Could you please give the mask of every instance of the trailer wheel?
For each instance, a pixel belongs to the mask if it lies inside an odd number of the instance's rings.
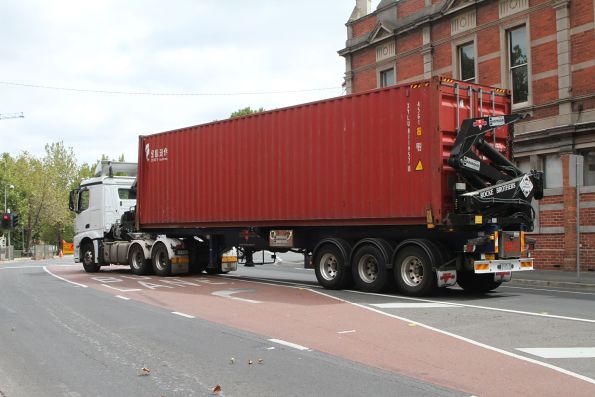
[[[435,273],[432,268],[431,260],[427,253],[420,247],[413,245],[409,245],[402,248],[397,255],[394,264],[394,275],[397,287],[401,293],[406,295],[419,296],[427,295],[435,290],[437,282]]]
[[[166,247],[163,243],[157,243],[154,247],[152,253],[152,263],[153,269],[156,275],[161,276],[167,276],[171,275],[171,262],[169,256],[168,251]]]
[[[84,269],[87,273],[95,273],[99,271],[100,267],[99,265],[95,263],[95,257],[94,246],[92,242],[88,242],[83,244],[81,252],[82,261]]]
[[[136,275],[144,275],[149,273],[151,269],[151,265],[149,261],[145,257],[144,252],[141,246],[137,244],[133,244],[130,250],[128,260],[132,273]]]
[[[351,281],[351,273],[347,267],[346,269],[346,260],[338,247],[332,244],[326,244],[317,249],[314,260],[315,273],[319,284],[328,289],[341,289],[347,286]]]
[[[494,274],[476,274],[470,271],[458,271],[457,274],[457,282],[464,291],[468,293],[477,293],[475,294],[485,293],[493,290],[499,287],[503,283],[494,280]]]
[[[390,285],[392,278],[386,266],[386,260],[383,254],[376,246],[370,245],[365,245],[357,249],[352,261],[352,272],[353,280],[357,289],[366,292],[380,292],[386,290]]]

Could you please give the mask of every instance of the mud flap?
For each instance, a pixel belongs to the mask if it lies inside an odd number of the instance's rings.
[[[436,271],[437,277],[437,286],[439,287],[443,287],[452,286],[456,284],[457,280],[457,274],[456,270],[448,270],[442,271],[438,270]]]
[[[512,272],[498,272],[494,273],[494,281],[497,282],[506,282],[510,281],[512,276]]]

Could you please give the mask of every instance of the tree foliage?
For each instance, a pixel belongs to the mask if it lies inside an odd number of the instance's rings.
[[[6,189],[7,206],[11,211],[19,214],[19,226],[12,233],[12,242],[15,248],[29,251],[31,246],[38,240],[46,243],[57,244],[63,239],[72,241],[74,230],[74,214],[68,210],[68,198],[70,190],[78,186],[81,180],[91,177],[94,172],[94,165],[84,164],[78,165],[72,148],[65,147],[62,141],[45,145],[45,155],[41,158],[37,158],[26,152],[14,157],[7,153],[3,153],[0,158],[0,192],[4,194],[5,187],[15,186]]]
[[[250,109],[252,108],[248,106],[248,107],[241,109],[238,110],[231,113],[230,118],[233,118],[245,116],[256,113],[264,112],[265,110],[264,108],[254,109]]]

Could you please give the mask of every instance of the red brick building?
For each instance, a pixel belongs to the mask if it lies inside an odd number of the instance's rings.
[[[515,159],[520,168],[544,170],[545,176],[545,198],[535,205],[537,219],[535,231],[537,268],[575,270],[579,261],[582,270],[595,270],[595,0],[381,0],[376,10],[371,10],[371,0],[356,0],[356,6],[346,26],[348,38],[345,48],[338,52],[346,61],[345,86],[348,93],[360,92],[388,85],[405,83],[440,75],[512,90],[513,111],[529,116],[515,126],[514,149]]]

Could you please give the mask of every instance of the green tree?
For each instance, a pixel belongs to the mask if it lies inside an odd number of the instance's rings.
[[[254,109],[250,109],[252,108],[248,106],[248,107],[241,109],[238,110],[231,113],[230,118],[233,118],[245,116],[256,113],[264,112],[265,110],[264,108]]]

